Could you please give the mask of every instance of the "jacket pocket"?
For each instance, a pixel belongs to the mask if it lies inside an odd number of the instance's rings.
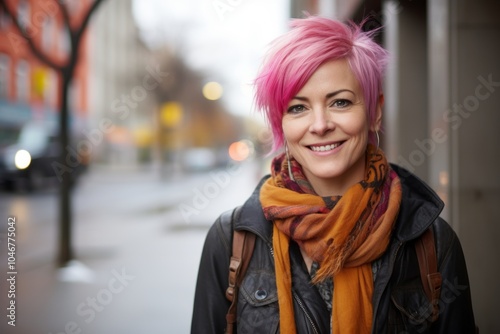
[[[274,273],[266,271],[248,271],[239,290],[239,297],[237,309],[238,318],[237,319],[238,334],[249,333],[277,333],[278,329],[279,321],[278,299]]]
[[[402,286],[397,287],[392,291],[391,298],[393,304],[400,313],[406,330],[409,333],[425,333],[429,328],[431,323],[430,318],[432,311],[432,306],[422,288],[419,280],[414,280]]]

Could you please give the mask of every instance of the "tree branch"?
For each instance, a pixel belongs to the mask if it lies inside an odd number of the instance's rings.
[[[95,0],[89,8],[79,28],[75,33],[75,41],[78,43],[86,29],[92,15],[103,1],[104,0]]]
[[[43,62],[50,67],[56,70],[61,71],[64,69],[64,65],[59,64],[44,53],[42,51],[31,36],[27,33],[27,29],[23,29],[20,22],[15,14],[7,4],[5,0],[0,1],[0,6],[4,9],[5,13],[9,16],[16,27],[28,44],[28,45],[31,50],[39,60]]]

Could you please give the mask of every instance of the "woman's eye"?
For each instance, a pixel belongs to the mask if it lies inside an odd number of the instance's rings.
[[[305,109],[306,108],[302,105],[294,105],[290,107],[287,110],[288,113],[299,113],[304,111]]]
[[[351,101],[344,99],[338,99],[340,100],[335,100],[332,105],[334,107],[341,108],[345,108],[351,105]]]

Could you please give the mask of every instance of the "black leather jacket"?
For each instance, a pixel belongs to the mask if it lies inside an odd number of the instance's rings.
[[[386,252],[377,262],[377,272],[374,280],[372,333],[468,333],[476,333],[466,266],[459,239],[449,225],[439,217],[443,204],[436,194],[423,182],[402,168],[392,165],[401,179],[403,191],[402,203],[390,244]],[[264,218],[259,199],[259,192],[264,178],[243,206],[240,219],[234,223],[234,228],[247,230],[257,234],[254,252],[247,273],[240,289],[237,310],[237,333],[279,333],[279,316],[272,247],[272,224]],[[208,232],[200,264],[194,304],[191,333],[224,333],[226,313],[230,304],[224,295],[228,284],[228,271],[231,249],[232,229],[229,211],[218,219]],[[316,287],[310,284],[310,278],[297,245],[292,243],[290,254],[292,267],[295,320],[298,333],[330,333],[330,314]],[[439,269],[443,280],[441,292],[439,319],[433,323],[428,322],[429,304],[422,285],[415,249],[412,241],[419,237],[431,224],[434,230]]]

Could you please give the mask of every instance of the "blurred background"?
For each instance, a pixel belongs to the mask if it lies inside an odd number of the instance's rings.
[[[482,333],[500,333],[500,322],[495,312],[500,293],[497,282],[500,278],[500,214],[496,209],[500,202],[499,151],[500,101],[500,2],[493,0],[421,0],[284,0],[268,1],[182,0],[0,0],[0,240],[2,279],[0,285],[0,333],[188,333],[198,264],[206,232],[220,213],[244,202],[269,166],[270,133],[252,102],[252,83],[268,43],[288,29],[289,19],[314,14],[359,22],[368,17],[364,25],[367,30],[382,27],[376,39],[393,54],[385,82],[384,134],[381,142],[390,159],[417,174],[438,192],[447,205],[443,214],[461,238],[468,266],[476,318]]]

